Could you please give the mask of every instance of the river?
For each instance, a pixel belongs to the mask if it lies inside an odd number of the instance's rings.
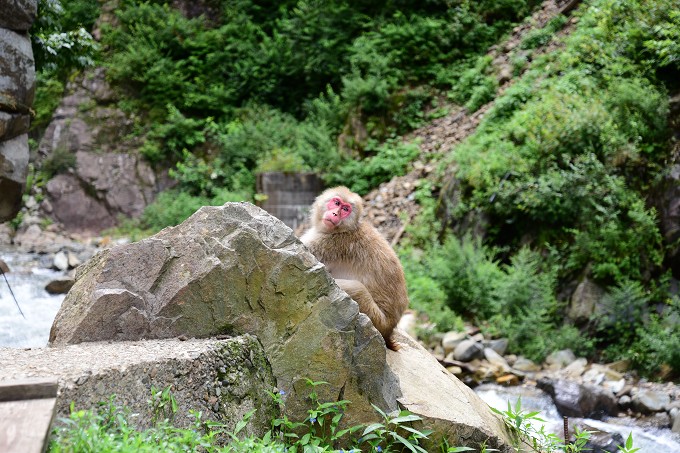
[[[556,434],[561,438],[563,437],[563,419],[549,396],[541,390],[533,388],[511,387],[504,387],[493,384],[484,384],[476,388],[475,392],[489,405],[501,411],[506,411],[509,401],[513,408],[519,397],[521,400],[521,407],[525,412],[540,411],[539,417],[546,422],[533,425],[539,430],[541,424],[545,426],[545,431]],[[631,419],[611,418],[605,421],[586,419],[578,419],[584,423],[598,430],[610,433],[620,433],[624,441],[632,431],[634,447],[640,448],[637,453],[680,453],[680,436],[674,434],[668,429],[641,428],[635,425]],[[570,420],[570,424],[574,424],[574,420]]]
[[[22,348],[43,347],[47,345],[51,325],[64,298],[64,295],[49,295],[44,288],[48,282],[62,276],[62,273],[47,268],[45,263],[41,263],[41,255],[20,253],[12,249],[0,251],[0,258],[10,267],[10,272],[5,275],[7,282],[0,275],[0,347],[11,347]],[[25,317],[23,317],[13,298],[9,288],[12,290]]]
[[[21,253],[13,249],[0,251],[0,258],[6,262],[10,269],[6,276],[25,318],[21,314],[4,279],[0,277],[0,347],[29,348],[43,347],[47,345],[51,325],[64,298],[64,295],[49,295],[44,288],[48,282],[61,276],[61,273],[48,268],[51,261],[44,255]],[[523,389],[519,387],[503,387],[485,384],[474,390],[487,404],[502,411],[506,410],[508,400],[514,405],[518,397],[522,397],[522,409],[541,412],[540,416],[547,421],[546,429],[560,434],[563,422],[550,398],[539,390]],[[644,429],[630,424],[630,426],[594,420],[585,420],[593,427],[610,433],[619,432],[625,439],[632,430],[635,446],[640,448],[639,453],[680,453],[680,438],[667,429]]]

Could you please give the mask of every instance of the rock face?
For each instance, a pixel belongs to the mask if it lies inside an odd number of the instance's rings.
[[[151,167],[132,150],[139,146],[125,137],[131,132],[132,122],[120,111],[113,107],[114,94],[106,82],[104,70],[96,67],[67,86],[68,95],[64,98],[55,113],[40,143],[36,160],[44,164],[49,161],[72,162],[72,168],[67,172],[63,171],[48,182],[46,198],[41,207],[45,213],[62,224],[66,230],[73,232],[97,232],[116,225],[118,216],[137,217],[167,183],[158,179]]]
[[[203,412],[203,419],[224,423],[230,428],[250,410],[257,408],[254,418],[248,426],[249,433],[261,435],[268,429],[272,416],[278,413],[278,407],[266,392],[274,389],[275,381],[261,345],[254,336],[246,335],[223,340],[164,340],[118,343],[91,343],[51,348],[40,348],[28,350],[0,348],[0,381],[35,377],[54,378],[60,383],[57,401],[57,417],[66,417],[70,414],[69,406],[73,400],[76,409],[97,408],[99,401],[107,401],[112,394],[116,395],[115,404],[124,404],[139,416],[128,418],[131,422],[142,428],[149,427],[154,415],[147,402],[151,396],[151,386],[161,390],[169,386],[179,406],[174,421],[177,426],[192,427],[192,419],[187,412],[191,409]]]
[[[27,134],[30,120],[30,112],[35,92],[35,72],[33,55],[28,30],[37,14],[37,0],[0,0],[0,11],[4,11],[0,20],[0,92],[0,223],[13,218],[20,208],[27,173],[29,154]]]
[[[79,268],[75,284],[65,299],[52,327],[49,344],[54,347],[85,342],[168,338],[177,336],[206,337],[218,334],[253,334],[260,341],[280,390],[285,390],[286,411],[293,419],[307,413],[308,379],[330,383],[318,388],[320,400],[346,399],[352,401],[345,421],[349,424],[374,421],[378,418],[371,403],[387,411],[398,409],[397,402],[424,417],[428,423],[447,427],[441,432],[452,441],[490,439],[490,446],[510,452],[510,445],[501,423],[473,393],[450,375],[431,357],[404,336],[404,350],[387,357],[384,342],[367,317],[359,313],[357,305],[337,287],[325,268],[305,248],[283,223],[255,206],[245,203],[228,203],[221,207],[203,207],[179,226],[165,229],[151,238],[100,252]],[[424,405],[431,398],[442,402]]]

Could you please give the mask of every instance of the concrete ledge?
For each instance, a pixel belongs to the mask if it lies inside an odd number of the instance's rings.
[[[271,418],[278,413],[278,408],[267,394],[276,384],[261,346],[254,336],[244,335],[223,340],[208,339],[180,341],[176,339],[105,343],[104,342],[32,349],[20,349],[0,348],[0,382],[30,378],[55,378],[59,384],[56,412],[58,417],[68,417],[70,404],[74,402],[76,409],[96,409],[100,401],[107,401],[112,394],[116,395],[116,404],[129,406],[132,415],[130,422],[140,427],[150,427],[152,411],[148,403],[153,385],[160,390],[170,385],[179,407],[174,420],[177,426],[189,426],[191,419],[187,414],[190,409],[202,411],[204,420],[212,420],[224,423],[230,428],[254,407],[258,409],[246,431],[250,434],[262,435],[269,427]]]

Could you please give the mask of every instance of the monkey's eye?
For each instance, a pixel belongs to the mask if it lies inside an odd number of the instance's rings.
[[[337,199],[335,199],[334,202],[335,205],[338,206],[341,204],[339,200]]]
[[[341,209],[346,212],[349,212],[350,211],[348,206],[343,206]]]

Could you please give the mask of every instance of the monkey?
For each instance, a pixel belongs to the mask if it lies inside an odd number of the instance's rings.
[[[369,223],[361,219],[363,208],[362,197],[345,187],[340,186],[326,190],[315,199],[310,212],[311,227],[301,236],[300,240],[320,262],[324,264],[337,283],[359,306],[359,310],[368,316],[385,341],[387,347],[396,351],[399,345],[392,339],[392,332],[409,303],[403,269],[397,255],[382,235]]]

